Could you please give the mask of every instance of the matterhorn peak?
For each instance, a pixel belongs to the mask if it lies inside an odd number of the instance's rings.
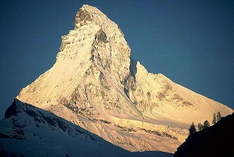
[[[82,25],[93,22],[99,25],[100,23],[100,25],[105,21],[106,21],[110,22],[110,20],[108,21],[108,19],[105,14],[102,13],[98,8],[88,5],[84,4],[86,5],[83,5],[77,13],[75,17],[75,29],[79,28]],[[98,19],[96,18],[97,16],[98,18]]]
[[[122,32],[119,28],[117,24],[109,19],[107,16],[98,9],[95,7],[88,5],[83,5],[82,7],[77,13],[75,17],[74,31],[80,28],[85,25],[87,25],[86,26],[90,24],[92,26],[93,24],[97,26],[99,26],[99,32],[103,32],[102,33],[105,37],[104,41],[110,40],[110,42],[115,40],[112,39],[118,38],[124,36]],[[126,44],[126,42],[122,43],[125,44]]]
[[[87,4],[84,4],[80,9],[80,10],[84,10],[92,14],[103,14],[104,15],[98,8]]]
[[[93,23],[94,23],[99,26],[103,28],[102,29],[108,28],[107,25],[109,25],[109,27],[116,27],[118,28],[117,24],[112,21],[103,13],[97,8],[89,5],[83,5],[79,11],[77,13],[75,17],[75,27],[73,28],[77,29],[81,26],[86,24]]]
[[[126,69],[129,69],[130,65],[130,55],[131,51],[126,41],[122,32],[116,23],[112,22],[108,17],[95,7],[84,5],[77,13],[75,19],[75,28],[66,35],[62,37],[62,43],[60,49],[60,51],[57,56],[57,61],[66,59],[71,60],[79,60],[83,57],[82,61],[82,65],[86,64],[91,64],[100,69],[116,69],[126,77],[127,74]]]
[[[148,72],[144,66],[130,58],[131,51],[120,28],[104,14],[95,7],[84,5],[77,13],[75,19],[75,27],[67,35],[63,36],[60,51],[57,55],[57,59],[53,67],[36,79],[33,83],[22,89],[17,98],[21,101],[52,112],[58,116],[63,118],[101,137],[115,145],[131,151],[142,151],[157,150],[169,152],[174,152],[177,147],[182,143],[187,136],[187,127],[193,122],[197,123],[212,119],[213,113],[220,111],[224,115],[232,113],[231,109],[221,104],[196,93],[175,83],[162,74],[153,74]]]
[[[95,14],[100,17],[100,16],[102,17],[106,17],[107,20],[107,18],[98,8],[85,4],[84,4],[77,13],[75,17],[75,24],[78,24],[82,22],[84,23],[82,24],[86,23],[93,22],[97,19],[93,18],[95,17]]]

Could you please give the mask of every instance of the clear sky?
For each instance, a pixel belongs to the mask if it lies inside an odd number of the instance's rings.
[[[132,50],[132,58],[140,61],[151,73],[162,73],[174,81],[188,88],[215,100],[225,104],[234,109],[234,0],[117,0],[29,0],[1,0],[0,3],[0,105],[0,117],[3,117],[4,111],[11,103],[20,90],[34,80],[41,74],[47,70],[54,64],[56,55],[59,49],[61,41],[61,36],[67,34],[70,29],[73,29],[74,18],[76,13],[83,4],[89,4],[97,7],[103,12],[112,20],[116,22],[125,34],[126,39]]]

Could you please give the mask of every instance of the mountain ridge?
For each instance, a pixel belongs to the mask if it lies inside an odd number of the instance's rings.
[[[137,61],[131,60],[131,50],[117,24],[108,19],[106,15],[96,8],[85,4],[77,13],[75,19],[74,30],[69,31],[68,35],[63,36],[60,51],[56,57],[56,62],[53,67],[36,79],[33,83],[22,89],[16,98],[21,101],[52,112],[57,115],[97,135],[114,144],[130,151],[151,151],[155,150],[173,152],[184,140],[188,133],[187,128],[193,120],[195,123],[202,122],[207,119],[211,120],[213,113],[219,111],[224,115],[232,113],[231,109],[203,96],[197,94],[173,82],[165,76],[161,74],[154,74],[150,73]]]

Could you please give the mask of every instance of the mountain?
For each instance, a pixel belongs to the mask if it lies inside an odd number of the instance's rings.
[[[6,110],[4,119],[0,123],[0,156],[7,156],[13,157],[17,156],[32,157],[48,156],[65,157],[71,156],[88,157],[98,156],[103,157],[117,157],[121,156],[128,157],[149,157],[153,156],[164,157],[171,157],[172,155],[167,153],[159,152],[132,153],[123,149],[113,145],[107,142],[101,138],[57,116],[50,112],[40,109],[29,104],[25,104],[16,99],[15,99],[11,106]]]
[[[148,72],[140,62],[131,59],[131,50],[126,41],[122,32],[119,27],[97,8],[87,5],[83,5],[81,9],[76,13],[75,19],[74,30],[69,31],[67,35],[63,36],[60,51],[57,55],[56,62],[51,69],[38,77],[34,82],[22,89],[16,98],[20,101],[50,112],[88,131],[101,137],[107,141],[115,145],[130,151],[153,151],[174,152],[179,145],[184,141],[188,134],[187,129],[193,120],[196,123],[206,120],[211,120],[214,113],[219,111],[223,115],[231,114],[233,110],[221,104],[192,91],[175,83],[162,74],[153,74]]]
[[[174,157],[206,157],[210,156],[214,157],[227,156],[234,156],[233,144],[234,138],[233,134],[234,132],[234,112],[233,114],[223,118],[217,123],[214,125],[203,130],[199,132],[197,132],[188,137],[188,138],[177,150],[174,155]]]

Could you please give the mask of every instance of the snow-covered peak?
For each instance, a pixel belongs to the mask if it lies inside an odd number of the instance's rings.
[[[57,60],[53,67],[36,79],[33,83],[22,89],[17,98],[21,101],[52,112],[61,117],[102,137],[106,140],[125,149],[133,151],[142,151],[157,150],[171,152],[175,151],[176,147],[187,137],[187,127],[193,122],[197,123],[212,119],[213,113],[220,111],[224,115],[232,113],[232,109],[189,90],[175,83],[162,74],[153,74],[148,72],[145,67],[138,62],[133,61],[130,57],[131,51],[124,37],[122,32],[115,23],[95,7],[84,5],[76,14],[74,30],[70,30],[68,34],[62,37],[62,41],[60,51],[57,56]]]
[[[58,61],[64,66],[65,66],[63,62],[70,62],[69,66],[76,66],[82,65],[82,71],[84,72],[91,68],[93,72],[96,70],[101,71],[106,70],[114,75],[115,79],[122,81],[129,75],[130,71],[130,60],[131,51],[125,39],[123,34],[118,25],[109,19],[108,17],[95,7],[84,5],[77,13],[75,19],[75,26],[74,30],[70,30],[68,34],[62,37],[62,41],[60,51],[57,56],[57,60],[56,65]]]
[[[75,29],[77,29],[82,26],[86,24],[93,23],[94,23],[99,26],[105,29],[106,28],[108,27],[104,26],[108,24],[109,27],[117,27],[118,29],[118,25],[112,21],[103,13],[97,8],[89,5],[83,5],[82,7],[77,13],[75,17]]]
[[[64,60],[75,60],[83,63],[79,64],[88,64],[87,59],[93,61],[96,65],[100,65],[104,68],[103,66],[107,64],[106,62],[111,65],[115,68],[121,69],[125,69],[125,68],[129,69],[130,63],[130,55],[131,51],[126,41],[122,32],[116,23],[110,20],[108,17],[95,7],[87,5],[83,5],[83,6],[77,13],[75,17],[75,24],[74,30],[70,30],[68,34],[62,37],[62,41],[60,51],[57,56],[57,61]],[[82,56],[86,58],[86,59],[78,60]]]
[[[81,10],[85,10],[90,13],[93,14],[103,14],[98,8],[87,4],[84,4],[81,8]]]
[[[83,5],[82,7],[77,13],[75,17],[74,29],[76,30],[85,25],[94,24],[100,27],[101,30],[106,34],[107,40],[114,40],[111,38],[118,38],[124,36],[122,32],[119,28],[117,24],[111,20],[103,13],[98,9],[95,7],[88,5]],[[127,44],[126,42],[122,44]]]

